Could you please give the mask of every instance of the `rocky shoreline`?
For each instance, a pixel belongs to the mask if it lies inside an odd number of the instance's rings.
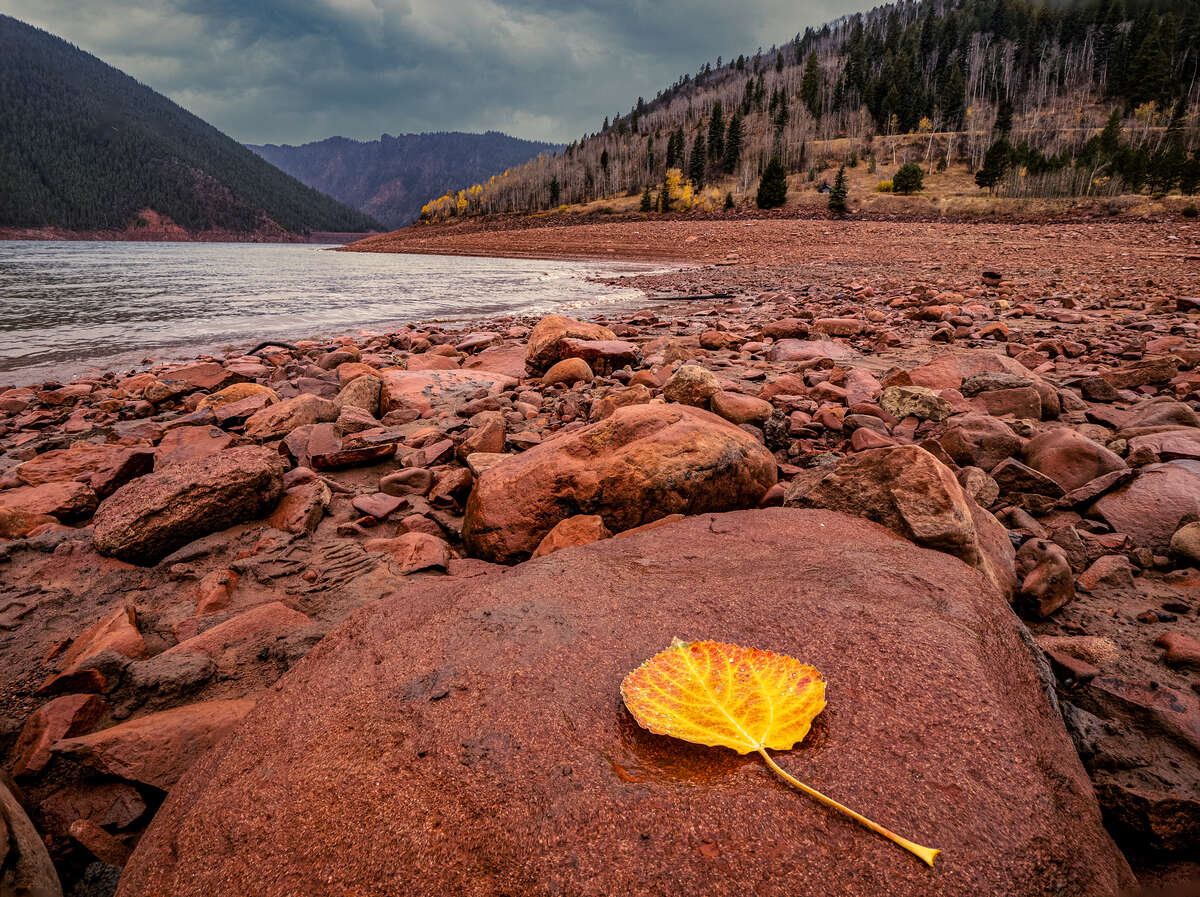
[[[785,844],[873,850],[811,807],[784,802],[743,766],[702,767],[688,751],[629,733],[608,684],[674,635],[757,640],[815,661],[832,683],[829,717],[799,751],[833,790],[871,809],[901,781],[911,830],[947,851],[931,878],[872,852],[870,876],[841,871],[836,893],[1114,894],[1134,883],[1171,886],[1195,877],[1200,825],[1200,309],[1194,270],[1200,231],[1169,223],[1016,227],[764,222],[671,222],[608,246],[602,232],[556,230],[556,246],[498,234],[413,238],[412,251],[547,253],[670,259],[693,267],[621,279],[654,293],[732,293],[734,298],[656,303],[583,321],[556,315],[353,335],[0,392],[0,757],[5,759],[0,870],[36,893],[109,894],[202,893],[342,893],[357,887],[444,894],[484,875],[483,893],[528,893],[659,892],[673,880],[710,894],[752,875],[763,893],[788,893],[808,874],[792,847],[748,851],[736,834],[758,812],[788,816]],[[679,814],[679,783],[708,783],[727,809],[695,796],[700,820],[681,853],[647,814]],[[548,716],[497,706],[548,694]],[[639,846],[625,844],[618,824],[645,828]],[[914,708],[892,705],[880,677]],[[457,841],[434,835],[442,815]],[[548,675],[565,664],[573,685]],[[589,851],[615,858],[595,869]]]

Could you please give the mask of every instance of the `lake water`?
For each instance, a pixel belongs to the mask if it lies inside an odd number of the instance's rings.
[[[382,329],[410,322],[557,311],[581,313],[642,298],[640,291],[589,282],[587,276],[611,276],[648,270],[644,265],[414,255],[331,252],[314,245],[262,244],[0,241],[0,384],[27,384],[50,378],[65,379],[90,370],[128,370],[145,362],[187,358],[203,351],[219,352],[232,346],[246,350],[263,340],[337,336],[361,329]]]

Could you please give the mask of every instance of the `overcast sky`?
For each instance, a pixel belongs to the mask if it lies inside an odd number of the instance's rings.
[[[627,111],[639,95],[648,98],[702,63],[782,42],[806,28],[872,4],[843,0],[481,0],[0,0],[0,10],[58,35],[142,81],[244,143],[301,143],[337,134],[362,139],[413,131],[497,129],[520,137],[566,142],[598,128],[606,116]]]

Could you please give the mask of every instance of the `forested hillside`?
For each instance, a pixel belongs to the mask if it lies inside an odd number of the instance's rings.
[[[0,227],[60,227],[77,230],[122,230],[138,221],[138,212],[148,208],[190,231],[220,230],[248,234],[273,223],[289,232],[373,230],[380,226],[369,217],[298,182],[203,121],[137,81],[53,35],[0,14]]]
[[[259,155],[302,182],[368,214],[391,227],[403,227],[416,219],[425,200],[444,191],[462,189],[544,153],[561,148],[548,143],[523,140],[494,131],[481,134],[450,132],[382,136],[378,141],[356,141],[339,136],[299,146],[279,145],[249,146]]]
[[[429,202],[424,217],[438,219],[460,214],[530,211],[614,196],[646,192],[643,207],[661,208],[664,193],[671,209],[720,203],[728,191],[742,198],[752,190],[772,157],[793,173],[887,152],[889,162],[914,161],[928,169],[955,164],[982,171],[979,188],[1010,195],[1075,195],[1129,191],[1196,190],[1200,164],[1195,154],[1200,128],[1200,3],[1195,0],[1069,0],[1047,3],[1024,0],[925,0],[891,4],[803,32],[780,46],[709,64],[603,124],[598,132],[461,193]]]

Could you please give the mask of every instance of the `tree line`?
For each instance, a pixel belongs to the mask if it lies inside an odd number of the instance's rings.
[[[486,182],[474,194],[445,196],[427,205],[426,218],[440,218],[462,205],[464,214],[533,211],[657,188],[676,167],[698,192],[718,180],[740,195],[750,195],[771,158],[778,157],[787,172],[803,172],[880,142],[901,162],[964,164],[976,171],[997,139],[995,122],[1007,108],[1013,122],[1007,137],[1015,152],[994,189],[1003,192],[1011,179],[1048,159],[1068,159],[1072,167],[1116,113],[1123,147],[1152,160],[1168,144],[1193,159],[1200,134],[1200,6],[1193,0],[1074,0],[1053,4],[1019,0],[903,0],[808,30],[780,46],[703,65],[647,101],[641,97],[628,112],[608,117],[599,129],[556,153],[545,153]],[[1108,159],[1098,176],[1117,189],[1151,189],[1149,179],[1126,178],[1138,168]],[[730,160],[729,129],[736,119],[736,151]]]

